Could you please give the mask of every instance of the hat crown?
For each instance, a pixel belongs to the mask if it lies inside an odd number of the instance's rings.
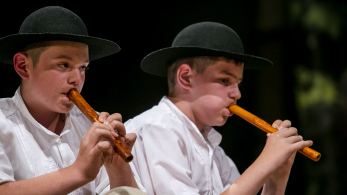
[[[241,40],[237,33],[229,27],[223,24],[212,22],[201,22],[189,26],[180,31],[175,38],[172,44],[172,47],[196,47],[209,49],[237,53],[244,53],[243,45]]]
[[[18,33],[23,34],[37,34],[44,33],[65,34],[88,35],[87,29],[81,18],[71,11],[65,8],[58,6],[49,6],[37,10],[29,15],[23,22]]]

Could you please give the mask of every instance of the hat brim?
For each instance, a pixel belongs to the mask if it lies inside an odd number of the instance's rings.
[[[240,53],[234,53],[223,51],[203,48],[193,47],[170,47],[155,51],[149,54],[143,59],[141,63],[141,67],[144,72],[158,76],[166,77],[168,68],[174,60],[187,57],[204,56],[219,56],[224,57],[241,60],[244,62],[245,69],[262,69],[267,68],[272,66],[272,62],[264,58],[259,57]]]
[[[42,34],[18,34],[10,35],[0,39],[0,62],[7,64],[13,64],[13,58],[14,54],[20,50],[25,45],[37,42],[50,41],[57,41],[61,40],[78,42],[87,44],[89,49],[89,59],[90,61],[102,58],[116,53],[120,51],[120,47],[115,43],[108,40],[90,36],[79,35],[69,34],[53,34],[46,33]]]

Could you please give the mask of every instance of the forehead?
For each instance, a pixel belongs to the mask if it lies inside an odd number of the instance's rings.
[[[207,67],[203,74],[207,76],[212,75],[217,75],[215,74],[222,75],[228,75],[234,77],[239,80],[242,80],[243,71],[244,67],[244,63],[235,65],[235,62],[231,61],[225,61],[221,60],[223,61],[218,61],[214,64],[210,66]]]

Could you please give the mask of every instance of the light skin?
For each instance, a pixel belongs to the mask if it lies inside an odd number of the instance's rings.
[[[239,86],[243,77],[243,64],[239,66],[231,62],[221,60],[212,65],[207,67],[205,71],[201,74],[197,74],[188,64],[182,64],[178,69],[176,77],[177,81],[174,90],[170,93],[168,98],[191,120],[204,135],[203,126],[222,126],[232,114],[228,109],[230,103],[236,103],[241,97]],[[241,194],[246,195],[257,194],[263,186],[262,194],[284,194],[291,168],[293,164],[296,152],[298,150],[312,145],[312,141],[303,141],[302,137],[298,136],[296,128],[291,127],[291,122],[288,120],[282,121],[277,119],[272,126],[278,129],[278,132],[271,134],[267,134],[267,142],[262,152],[252,165],[241,175],[239,179],[226,190],[223,195]]]
[[[74,104],[68,98],[66,94],[70,89],[75,88],[80,92],[82,89],[85,79],[85,70],[89,63],[88,45],[81,43],[66,41],[51,41],[49,47],[42,53],[38,62],[34,68],[32,59],[23,53],[19,53],[15,54],[13,60],[15,70],[22,79],[21,90],[21,94],[26,106],[33,117],[42,125],[58,135],[62,132],[65,122],[66,113],[72,110]],[[82,138],[78,155],[75,162],[70,166],[48,174],[29,179],[5,183],[0,186],[0,194],[67,194],[95,179],[102,165],[104,165],[109,175],[111,189],[120,186],[125,186],[138,187],[132,174],[129,164],[116,154],[110,144],[107,140],[101,141],[100,138],[105,138],[112,141],[115,137],[119,137],[125,144],[130,151],[136,139],[136,134],[126,134],[121,115],[116,113],[111,115],[105,112],[101,112],[99,116],[99,120],[104,123],[93,123],[89,130]]]

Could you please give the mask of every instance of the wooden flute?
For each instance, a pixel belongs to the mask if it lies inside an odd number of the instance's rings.
[[[238,106],[234,104],[231,104],[229,107],[230,112],[234,113],[255,126],[264,131],[267,133],[273,133],[279,131],[263,120],[249,112]],[[321,154],[318,152],[308,147],[306,147],[298,151],[301,153],[312,160],[317,162],[321,157]]]
[[[99,117],[98,115],[95,111],[85,100],[76,89],[71,89],[67,94],[69,98],[85,115],[91,122],[96,122],[103,123],[99,121]],[[112,140],[114,150],[118,153],[125,162],[129,162],[132,161],[133,157],[132,155],[122,142],[118,138],[114,138],[114,140]]]

